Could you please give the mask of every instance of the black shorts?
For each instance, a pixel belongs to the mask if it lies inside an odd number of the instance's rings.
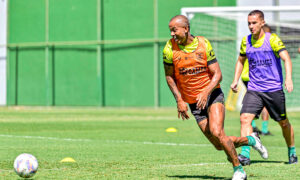
[[[198,124],[201,120],[208,119],[208,107],[215,103],[220,103],[224,104],[224,95],[221,89],[222,88],[217,88],[209,95],[207,103],[205,109],[197,109],[196,103],[192,104],[189,104],[191,111],[191,112],[194,116]]]
[[[273,92],[259,92],[255,91],[247,90],[246,95],[244,96],[242,109],[241,110],[241,114],[244,113],[256,114],[254,115],[260,114],[264,106],[265,107],[266,107],[272,119],[276,121],[284,120],[286,119],[286,115],[285,96],[283,90],[281,90]]]
[[[248,82],[250,81],[242,81],[246,88],[247,90],[248,88]],[[255,117],[254,121],[255,120],[259,119],[260,114],[256,114]]]

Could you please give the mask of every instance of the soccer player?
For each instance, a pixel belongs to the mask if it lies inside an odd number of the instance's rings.
[[[251,34],[243,38],[241,45],[240,54],[236,63],[234,79],[231,85],[231,89],[235,92],[237,92],[238,81],[242,71],[246,57],[249,59],[249,79],[248,88],[245,96],[244,96],[240,119],[241,123],[241,137],[246,136],[252,133],[251,121],[256,117],[254,116],[261,113],[263,107],[266,107],[272,119],[278,122],[281,128],[285,140],[288,147],[288,153],[289,163],[293,164],[298,162],[294,142],[294,131],[287,117],[285,103],[285,97],[282,86],[283,81],[281,63],[281,58],[284,62],[286,74],[285,83],[285,87],[289,93],[293,91],[292,72],[292,64],[288,53],[283,43],[276,34],[265,33],[263,29],[264,24],[265,24],[263,11],[255,10],[248,13],[248,26]],[[250,165],[250,148],[246,149],[242,146],[242,152],[243,156],[239,155],[239,159],[242,165]]]
[[[258,130],[260,129],[256,126],[256,123],[254,119],[251,124],[253,128],[253,132],[256,132],[262,135],[272,135],[272,134],[268,129],[269,118],[269,114],[266,108],[264,107],[261,113],[262,123],[262,130]],[[244,65],[243,70],[241,76],[241,78],[243,82],[246,87],[246,89],[248,84],[249,78],[249,68],[248,59],[246,59]],[[268,32],[271,33],[271,29],[266,23],[263,27],[264,32]],[[258,119],[259,117],[259,115],[256,115],[255,119]],[[245,146],[244,148],[246,148]]]
[[[222,74],[210,42],[205,37],[191,35],[189,21],[184,15],[177,15],[170,20],[169,25],[172,38],[167,42],[163,52],[163,56],[165,72],[167,83],[177,102],[178,118],[189,119],[187,102],[194,116],[200,129],[217,150],[224,150],[227,155],[228,160],[232,162],[234,171],[233,179],[246,179],[246,174],[237,157],[235,146],[238,147],[242,145],[251,145],[262,154],[267,156],[267,152],[265,148],[261,143],[258,137],[254,134],[244,137],[225,136],[224,127],[224,117],[225,113],[224,104],[224,95],[219,84],[222,78]]]

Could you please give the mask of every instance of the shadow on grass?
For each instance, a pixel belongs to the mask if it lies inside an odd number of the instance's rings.
[[[208,175],[175,175],[171,176],[166,176],[170,178],[189,179],[218,179],[227,180],[231,180],[231,178],[221,177],[212,176]],[[260,160],[251,160],[251,164],[262,163],[281,163],[288,164],[288,162],[282,161],[276,161]]]
[[[261,160],[251,160],[251,164],[262,163],[283,163],[287,164],[287,162],[283,161],[275,161]]]
[[[168,176],[166,177],[173,178],[179,178],[186,179],[184,178],[197,179],[218,179],[227,180],[231,180],[231,178],[221,177],[212,176],[206,175],[200,175],[202,176],[198,175],[176,175],[172,176]]]

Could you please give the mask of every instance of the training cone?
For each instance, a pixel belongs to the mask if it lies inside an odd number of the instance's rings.
[[[67,157],[65,158],[60,161],[61,163],[66,162],[72,162],[70,163],[76,162],[73,158],[69,157]]]
[[[166,131],[167,132],[177,132],[177,129],[173,127],[169,127],[171,128],[167,128]]]

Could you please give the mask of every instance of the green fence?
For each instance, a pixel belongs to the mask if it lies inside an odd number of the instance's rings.
[[[235,1],[227,0],[218,1],[214,0],[203,1],[193,0],[148,0],[144,1],[134,0],[122,0],[117,1],[107,0],[90,0],[86,1],[76,0],[9,0],[8,27],[8,79],[7,100],[8,105],[15,105],[98,106],[169,106],[174,104],[174,100],[165,82],[162,61],[162,50],[166,42],[170,37],[168,27],[168,23],[171,17],[180,13],[180,7],[205,6],[216,6],[235,5]]]

